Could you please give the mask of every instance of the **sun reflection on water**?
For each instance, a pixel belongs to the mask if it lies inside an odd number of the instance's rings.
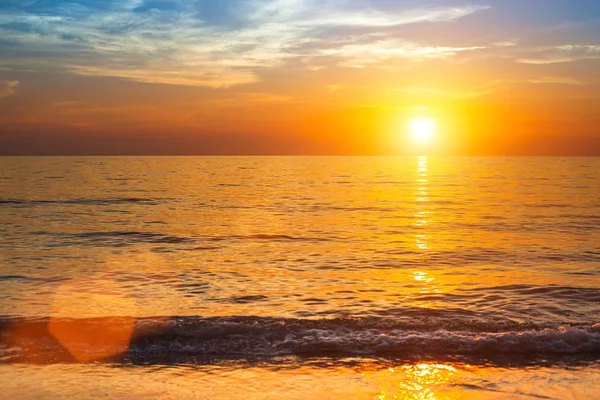
[[[454,376],[457,370],[449,364],[423,363],[411,365],[406,365],[396,368],[389,368],[389,381],[377,396],[379,400],[397,399],[438,400],[446,398],[444,392],[448,390],[445,386],[451,385],[454,381]]]
[[[429,201],[429,164],[427,156],[421,156],[417,158],[416,179],[416,187],[415,196],[416,210],[414,214],[414,221],[412,225],[415,229],[415,244],[417,248],[422,254],[423,258],[426,259],[431,251],[430,238],[430,229],[432,210],[431,212]],[[432,294],[438,294],[442,292],[432,283],[436,280],[429,272],[421,270],[413,272],[413,278],[422,286],[419,293],[427,295]],[[429,304],[417,301],[416,306],[423,308],[429,307]]]
[[[422,156],[418,158],[417,167],[417,187],[415,195],[416,207],[416,211],[414,215],[415,220],[413,226],[420,229],[415,234],[416,247],[421,250],[425,250],[429,249],[428,236],[424,230],[429,223],[430,211],[428,201],[428,177],[429,171],[428,164],[428,160],[426,156]]]

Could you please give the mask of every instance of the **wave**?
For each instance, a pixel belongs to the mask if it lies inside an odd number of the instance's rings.
[[[21,275],[0,275],[0,281],[28,281],[35,282],[54,283],[64,281],[69,279],[65,277],[37,277]]]
[[[148,244],[166,244],[170,245],[185,244],[200,244],[206,242],[255,241],[279,242],[288,241],[325,242],[337,240],[343,240],[336,237],[314,237],[294,236],[279,234],[265,234],[243,235],[219,236],[204,236],[184,237],[157,232],[143,231],[101,231],[74,233],[68,233],[44,231],[34,231],[29,234],[36,236],[45,236],[54,240],[52,247],[67,247],[75,245],[110,246],[130,246],[143,243]],[[199,246],[192,248],[185,248],[182,250],[213,250],[220,247],[208,246]]]
[[[231,236],[224,239],[229,240],[237,239],[246,240],[244,239],[252,240],[279,241],[302,241],[319,242],[323,242],[335,240],[341,240],[340,238],[332,237],[307,237],[293,236],[281,234],[252,234],[254,235],[236,236]]]
[[[36,231],[29,234],[36,236],[47,236],[55,241],[50,244],[54,247],[68,247],[76,245],[85,246],[104,246],[115,247],[132,246],[138,244],[167,244],[172,245],[193,243],[192,238],[183,237],[155,232],[131,231],[103,231],[75,233],[63,233],[43,231]]]
[[[54,358],[67,348],[90,353],[98,352],[100,347],[112,346],[106,340],[117,332],[127,332],[127,345],[119,352],[128,355],[158,355],[272,356],[297,355],[332,356],[344,355],[367,356],[380,355],[397,356],[478,356],[535,355],[540,356],[569,355],[600,356],[600,324],[572,326],[540,326],[504,323],[490,324],[483,331],[479,324],[465,326],[453,330],[444,328],[442,324],[412,323],[406,320],[380,319],[357,319],[345,318],[321,320],[284,319],[251,317],[209,318],[192,317],[140,318],[117,317],[88,319],[3,319],[0,323],[0,359],[11,360],[34,353],[39,357]],[[61,332],[69,332],[69,343],[60,342],[52,333],[58,325]]]
[[[0,206],[24,207],[28,207],[48,205],[99,205],[132,204],[136,204],[155,205],[159,204],[159,200],[157,199],[136,198],[130,197],[124,198],[88,198],[72,199],[50,200],[34,200],[12,199],[0,199]]]

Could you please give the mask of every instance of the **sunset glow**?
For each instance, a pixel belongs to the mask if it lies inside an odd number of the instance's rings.
[[[314,154],[399,155],[412,153],[410,140],[399,148],[388,145],[396,120],[410,120],[416,103],[436,109],[438,126],[452,145],[440,147],[445,155],[600,155],[600,116],[597,112],[600,62],[600,40],[594,23],[600,14],[600,3],[593,1],[515,1],[348,1],[233,0],[219,1],[191,0],[77,1],[3,1],[0,10],[0,154]],[[431,140],[431,123],[422,121],[418,141]]]

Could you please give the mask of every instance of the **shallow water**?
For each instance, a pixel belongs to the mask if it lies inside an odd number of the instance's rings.
[[[597,399],[600,382],[600,369],[599,365],[553,366],[544,365],[515,367],[445,362],[405,362],[381,359],[321,359],[305,360],[285,359],[259,362],[224,361],[206,364],[178,364],[174,365],[138,364],[113,365],[81,364],[24,365],[0,366],[0,380],[3,398],[56,399],[73,398],[84,399],[109,398],[132,399],[162,398],[173,399],[214,399],[218,398],[239,399],[372,399],[380,400],[403,399],[437,400],[480,399],[490,400],[513,399]]]
[[[369,356],[454,357],[558,357],[593,358],[583,369],[535,366],[550,380],[554,373],[543,368],[558,368],[562,374],[588,379],[600,354],[600,158],[471,158],[283,157],[67,157],[31,158],[0,157],[0,356],[6,373],[53,374],[53,368],[71,368],[75,380],[95,369],[127,375],[121,356],[195,357],[201,354],[232,357],[306,355],[314,357]],[[327,376],[337,374],[333,366],[308,372]],[[79,366],[65,363],[99,361],[110,364]],[[143,381],[148,372],[139,367],[132,369]],[[220,364],[212,364],[219,379],[225,379]],[[504,373],[479,367],[499,380]],[[252,375],[252,365],[234,367]],[[587,383],[599,394],[597,380]],[[51,364],[35,368],[31,363]]]

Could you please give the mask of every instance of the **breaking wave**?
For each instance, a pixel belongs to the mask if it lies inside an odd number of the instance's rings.
[[[382,319],[345,319],[313,320],[246,317],[205,319],[196,317],[150,318],[136,319],[123,317],[119,318],[74,319],[3,319],[0,323],[0,360],[10,361],[35,352],[38,357],[51,358],[65,351],[65,346],[50,333],[49,325],[61,326],[62,331],[71,332],[68,347],[92,353],[98,351],[97,346],[110,346],[106,339],[118,332],[129,332],[127,344],[121,353],[128,354],[250,356],[311,355],[325,356],[332,355],[387,355],[400,356],[411,355],[426,356],[481,355],[485,356],[516,355],[600,355],[600,324],[575,326],[530,326],[502,323],[481,330],[479,325],[465,326],[460,329],[445,327],[441,323],[411,325],[409,321]]]

